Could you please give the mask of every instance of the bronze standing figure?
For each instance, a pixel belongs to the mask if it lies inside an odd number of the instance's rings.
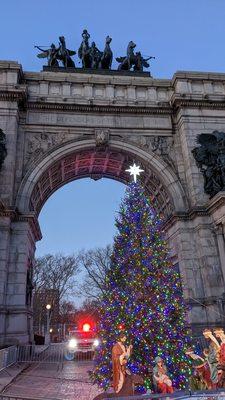
[[[91,56],[90,53],[90,48],[89,43],[90,35],[86,29],[84,29],[82,35],[82,42],[79,48],[78,53],[78,57],[81,59],[83,68],[91,68],[92,62]]]
[[[48,66],[51,67],[58,67],[59,65],[57,58],[58,49],[56,47],[54,43],[53,42],[48,50],[41,48],[43,47],[36,46],[34,46],[42,52],[37,55],[38,58],[47,58],[48,62]]]

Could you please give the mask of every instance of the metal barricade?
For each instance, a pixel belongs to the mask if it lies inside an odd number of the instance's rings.
[[[78,351],[72,352],[66,347],[65,346],[64,357],[65,361],[85,362],[86,361],[88,362],[93,361],[94,357],[95,354],[93,350],[86,351],[84,352]]]
[[[94,353],[93,351],[81,352],[77,352],[70,355],[68,352],[67,343],[53,343],[47,346],[45,345],[23,345],[13,346],[0,350],[0,370],[1,370],[17,362],[20,363],[38,363],[63,364],[64,361],[73,361],[77,362],[84,361],[89,361],[93,360]],[[71,357],[68,357],[69,354]]]
[[[8,367],[11,365],[12,365],[17,362],[17,358],[18,350],[17,346],[11,346],[0,350],[0,371],[1,371],[7,367]]]
[[[18,362],[23,363],[23,362],[30,363],[34,363],[32,362],[39,363],[59,363],[63,362],[64,356],[64,345],[62,344],[50,344],[49,346],[33,345],[20,345],[18,348]]]

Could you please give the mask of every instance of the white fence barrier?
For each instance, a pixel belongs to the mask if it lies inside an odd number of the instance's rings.
[[[45,362],[46,363],[59,363],[63,362],[64,356],[64,347],[59,345],[52,344],[48,346],[26,345],[22,345],[18,347],[18,359],[17,357],[18,362],[35,363]]]
[[[17,346],[11,346],[7,348],[5,348],[0,350],[0,371],[9,366],[17,362],[17,357],[18,351]]]
[[[20,363],[51,363],[62,365],[64,361],[89,361],[93,359],[94,353],[93,351],[79,352],[71,352],[68,348],[67,343],[55,344],[53,343],[48,346],[36,345],[25,345],[13,346],[0,350],[0,371],[13,364],[17,362]]]
[[[85,351],[71,351],[68,347],[68,343],[61,343],[55,344],[53,343],[48,346],[24,345],[18,346],[18,356],[17,358],[18,362],[37,363],[62,363],[65,361],[88,361],[93,360],[94,352],[89,350]]]

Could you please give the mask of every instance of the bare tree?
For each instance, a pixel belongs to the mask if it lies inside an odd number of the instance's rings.
[[[93,299],[86,299],[83,303],[80,309],[84,313],[88,316],[92,317],[95,321],[96,322],[98,321],[100,316],[99,313],[99,300]]]
[[[73,289],[76,285],[76,279],[79,272],[79,262],[78,257],[73,255],[69,256],[65,256],[61,254],[52,255],[48,254],[35,260],[33,277],[34,291],[34,300],[33,304],[34,312],[34,324],[37,328],[39,332],[44,324],[45,326],[46,318],[46,304],[50,303],[52,307],[52,314],[51,321],[56,324],[59,322],[60,306],[71,289]]]
[[[79,255],[79,261],[80,269],[84,272],[84,276],[83,283],[80,289],[79,294],[91,300],[99,300],[101,296],[105,294],[107,290],[108,285],[107,280],[107,275],[110,268],[112,248],[109,244],[104,248],[98,248],[86,251],[80,252]]]
[[[70,301],[63,300],[60,305],[60,322],[64,324],[68,324],[73,323],[75,322],[75,318],[77,311],[77,309],[74,304]]]
[[[60,301],[74,286],[76,281],[75,280],[76,276],[79,272],[79,261],[78,257],[73,255],[69,256],[65,256],[61,254],[52,255],[48,254],[35,260],[34,271],[34,276],[33,281],[36,292],[44,289],[48,289],[57,290],[59,295]]]

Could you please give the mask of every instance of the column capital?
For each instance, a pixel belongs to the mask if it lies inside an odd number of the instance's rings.
[[[16,209],[11,208],[7,208],[1,201],[0,204],[0,217],[7,217],[10,219],[11,223],[21,222],[25,222],[29,224],[34,237],[35,241],[38,241],[42,239],[42,235],[40,227],[37,216],[35,212],[32,212],[28,214],[22,214]]]
[[[22,214],[17,213],[13,221],[14,222],[21,222],[28,223],[30,227],[34,237],[35,241],[38,241],[42,239],[42,235],[40,227],[36,213]]]
[[[223,224],[221,223],[214,225],[214,231],[216,234],[217,235],[223,235]]]

